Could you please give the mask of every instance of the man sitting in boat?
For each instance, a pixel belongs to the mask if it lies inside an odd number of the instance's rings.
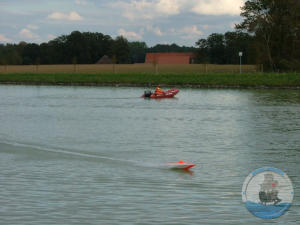
[[[160,85],[158,85],[155,90],[155,94],[157,95],[165,93],[164,92],[160,87]]]

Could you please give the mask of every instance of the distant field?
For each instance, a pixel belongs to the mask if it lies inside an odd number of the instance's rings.
[[[6,74],[0,74],[0,84],[22,84],[45,85],[80,85],[101,86],[105,85],[114,86],[153,86],[160,84],[163,86],[194,87],[213,87],[252,88],[300,88],[300,74],[292,73],[279,74],[273,73],[245,73],[241,74],[237,73],[161,73],[157,74],[153,73],[129,73],[125,74],[115,73],[100,73],[102,74],[89,73],[11,73]]]
[[[160,65],[144,64],[115,64],[117,65],[109,64],[104,65],[94,64],[90,64],[86,65],[82,64],[76,65],[14,65],[0,66],[0,73],[62,73],[98,73],[96,74],[103,73],[164,73],[212,73],[216,72],[231,73],[237,73],[241,70],[239,65],[225,65],[203,64],[172,65],[158,64]],[[242,65],[242,71],[246,73],[258,72],[262,70],[255,65]]]

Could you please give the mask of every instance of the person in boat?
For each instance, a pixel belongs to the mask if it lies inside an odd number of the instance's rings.
[[[160,85],[158,85],[155,90],[155,94],[157,95],[158,94],[163,94],[164,92],[160,87]]]

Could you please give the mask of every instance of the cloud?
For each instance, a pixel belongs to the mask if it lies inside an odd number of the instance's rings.
[[[163,14],[172,15],[178,14],[180,11],[180,5],[177,0],[160,0],[156,3],[154,3],[157,11],[163,13]]]
[[[0,35],[0,42],[7,42],[5,43],[9,42],[13,41],[5,36],[6,35],[0,34]]]
[[[39,29],[39,27],[35,25],[29,24],[27,26],[28,29],[35,30]]]
[[[38,35],[34,33],[30,30],[26,28],[23,28],[19,33],[19,35],[23,38],[28,39],[32,39],[30,40],[35,39],[39,39],[39,35]]]
[[[187,26],[183,28],[183,36],[182,34],[181,38],[186,39],[199,39],[199,35],[200,37],[203,33],[204,32],[200,31],[196,25],[192,25],[194,26]]]
[[[113,5],[110,5],[114,8],[121,8],[124,17],[128,19],[133,20],[140,18],[147,19],[151,19],[154,17],[153,8],[153,3],[149,2],[145,0],[138,1],[132,0],[132,1],[128,3],[127,2],[119,1],[111,4]]]
[[[134,20],[139,18],[146,19],[153,19],[159,16],[165,16],[179,14],[180,12],[180,7],[179,0],[157,0],[153,1],[147,0],[130,0],[130,2],[118,1],[114,3],[110,3],[113,8],[121,8],[122,12],[123,12],[123,16],[131,20]]]
[[[139,0],[132,0],[125,2],[120,0],[110,5],[114,8],[119,8],[123,11],[123,16],[131,20],[140,19],[154,19],[158,17],[164,17],[186,13],[192,13],[204,15],[211,15],[215,16],[222,15],[239,15],[241,11],[240,8],[244,3],[245,0]]]
[[[244,0],[198,0],[200,1],[195,1],[195,3],[192,8],[191,11],[198,14],[207,15],[239,15],[241,11],[240,8],[244,3]]]
[[[61,20],[76,21],[84,20],[83,19],[77,12],[73,11],[68,14],[66,12],[66,14],[59,12],[55,12],[49,15],[48,14],[48,18],[56,20]]]
[[[200,31],[196,25],[192,25],[190,26],[186,26],[182,28],[178,29],[171,28],[169,31],[169,33],[176,36],[180,36],[183,39],[190,39],[188,40],[195,39],[199,39],[199,36],[203,35],[203,32],[201,30]]]
[[[83,0],[75,0],[75,4],[80,5],[87,5],[87,1]]]
[[[200,26],[202,27],[202,28],[206,30],[207,29],[211,28],[211,25],[205,24]]]
[[[152,32],[158,36],[163,36],[163,34],[159,27],[155,27],[148,25],[147,28],[147,30]]]
[[[173,43],[183,44],[187,45],[194,44],[194,40],[205,37],[214,32],[219,33],[234,29],[234,22],[238,21],[243,19],[239,16],[240,8],[246,0],[113,0],[103,0],[99,1],[91,0],[77,0],[63,1],[65,0],[41,1],[48,4],[37,4],[35,0],[20,1],[20,4],[13,4],[14,1],[5,0],[5,7],[0,6],[2,18],[6,19],[0,22],[1,29],[0,30],[0,41],[22,41],[20,40],[28,41],[23,37],[39,37],[31,41],[47,41],[54,38],[46,36],[49,34],[53,34],[57,36],[68,33],[75,29],[82,31],[99,31],[112,36],[122,34],[128,38],[134,40],[142,40],[152,45],[166,41]],[[31,13],[34,8],[35,14]],[[64,24],[64,29],[60,26]],[[175,29],[171,33],[171,28]],[[22,28],[26,29],[21,31]]]
[[[125,31],[125,30],[121,28],[121,29],[118,30],[118,34],[125,37],[130,40],[142,40],[143,38],[142,34],[139,34],[135,32],[129,31]]]
[[[52,34],[48,34],[47,37],[48,40],[52,40],[56,38],[57,36]]]
[[[183,28],[183,32],[186,33],[188,33],[194,35],[202,35],[202,31],[200,31],[196,25],[191,25],[193,26],[187,26]]]

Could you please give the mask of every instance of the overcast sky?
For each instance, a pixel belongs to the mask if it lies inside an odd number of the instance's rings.
[[[244,4],[245,0],[0,0],[0,43],[17,43],[21,41],[37,43],[46,42],[64,34],[68,34],[75,30],[82,32],[99,32],[109,35],[114,38],[119,35],[122,35],[130,41],[145,41],[149,47],[157,44],[170,44],[175,43],[179,45],[194,46],[196,41],[201,38],[205,38],[212,33],[222,33],[233,30],[234,24],[241,21],[240,12],[240,7]]]

